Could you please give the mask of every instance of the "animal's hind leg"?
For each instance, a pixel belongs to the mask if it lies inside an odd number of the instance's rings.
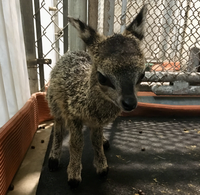
[[[98,174],[101,174],[99,175],[103,176],[107,175],[108,171],[107,159],[106,158],[104,152],[104,139],[106,143],[107,142],[109,142],[104,138],[103,133],[103,128],[99,127],[100,128],[91,128],[91,140],[93,145],[94,151],[94,165]]]
[[[48,165],[50,171],[55,171],[58,167],[59,164],[61,151],[63,138],[63,129],[64,125],[62,120],[60,119],[55,119],[53,129],[53,141],[51,150],[49,158]]]
[[[71,188],[77,187],[81,181],[81,175],[82,165],[81,161],[82,153],[84,142],[82,128],[83,126],[81,121],[79,120],[71,120],[67,122],[70,134],[69,148],[70,154],[70,161],[67,169],[68,177],[68,184],[69,184]]]

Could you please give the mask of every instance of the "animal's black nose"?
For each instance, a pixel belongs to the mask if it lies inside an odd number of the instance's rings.
[[[136,108],[137,104],[137,100],[135,98],[129,97],[125,97],[127,98],[123,98],[122,101],[122,105],[125,111],[131,111]]]

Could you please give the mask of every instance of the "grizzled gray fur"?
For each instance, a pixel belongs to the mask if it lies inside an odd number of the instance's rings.
[[[81,159],[83,147],[83,134],[82,129],[84,124],[91,130],[91,139],[94,150],[94,165],[98,174],[102,175],[106,175],[108,171],[108,167],[107,160],[104,153],[104,147],[109,146],[109,142],[103,137],[103,126],[114,120],[119,115],[121,111],[129,112],[136,108],[137,104],[136,90],[136,86],[141,80],[144,75],[145,64],[143,54],[141,50],[141,41],[144,36],[144,26],[147,9],[146,4],[128,27],[123,34],[118,34],[108,37],[98,34],[94,29],[77,19],[69,18],[69,22],[79,31],[80,36],[87,46],[90,54],[82,51],[74,52],[67,52],[56,64],[51,73],[50,83],[47,92],[47,99],[51,112],[55,119],[54,126],[54,130],[53,143],[49,159],[49,168],[52,172],[58,168],[60,156],[64,129],[69,130],[70,136],[69,146],[70,154],[70,161],[67,169],[68,177],[68,182],[71,187],[76,187],[81,181],[81,170],[82,168]]]

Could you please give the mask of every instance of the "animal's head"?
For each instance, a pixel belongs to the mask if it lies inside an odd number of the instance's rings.
[[[146,4],[141,10],[134,20],[126,27],[125,31],[121,34],[114,34],[113,36],[107,37],[99,34],[93,29],[89,26],[77,19],[69,18],[69,22],[78,30],[82,39],[87,45],[91,55],[93,61],[92,76],[92,84],[98,85],[107,98],[113,102],[124,111],[130,111],[136,108],[137,104],[136,85],[139,84],[144,75],[144,71],[145,67],[144,57],[140,46],[142,40],[144,36],[144,25],[146,16],[147,8]]]

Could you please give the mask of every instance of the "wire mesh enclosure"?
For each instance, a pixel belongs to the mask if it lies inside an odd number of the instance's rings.
[[[85,49],[83,42],[78,38],[74,29],[68,26],[67,19],[68,15],[78,18],[90,24],[100,32],[108,36],[114,33],[122,33],[127,25],[131,22],[144,4],[148,4],[148,12],[146,22],[146,31],[143,43],[143,49],[146,60],[146,70],[145,77],[141,85],[141,90],[152,90],[157,94],[200,94],[200,87],[199,89],[200,80],[200,4],[199,0],[121,0],[86,0],[82,1],[60,0],[55,0],[51,1],[45,0],[33,0],[39,2],[39,7],[35,12],[34,19],[40,11],[41,20],[41,27],[36,24],[36,28],[41,28],[41,36],[37,37],[36,47],[39,46],[39,40],[43,42],[42,49],[42,56],[39,57],[52,59],[52,65],[68,50],[79,50]],[[47,83],[49,73],[51,66],[45,66],[45,78]]]
[[[35,45],[37,52],[37,58],[44,59],[51,59],[50,63],[46,63],[46,67],[40,64],[38,66],[39,71],[38,71],[40,82],[40,89],[43,90],[45,85],[48,81],[49,74],[52,68],[52,64],[55,64],[63,54],[64,43],[63,38],[64,27],[63,26],[63,1],[54,0],[52,6],[52,1],[48,1],[42,0],[43,1],[36,0],[34,2],[33,0],[34,8],[35,12],[33,16],[35,20],[35,41],[36,39]],[[44,68],[44,72],[40,70]],[[40,75],[43,74],[42,76]]]

